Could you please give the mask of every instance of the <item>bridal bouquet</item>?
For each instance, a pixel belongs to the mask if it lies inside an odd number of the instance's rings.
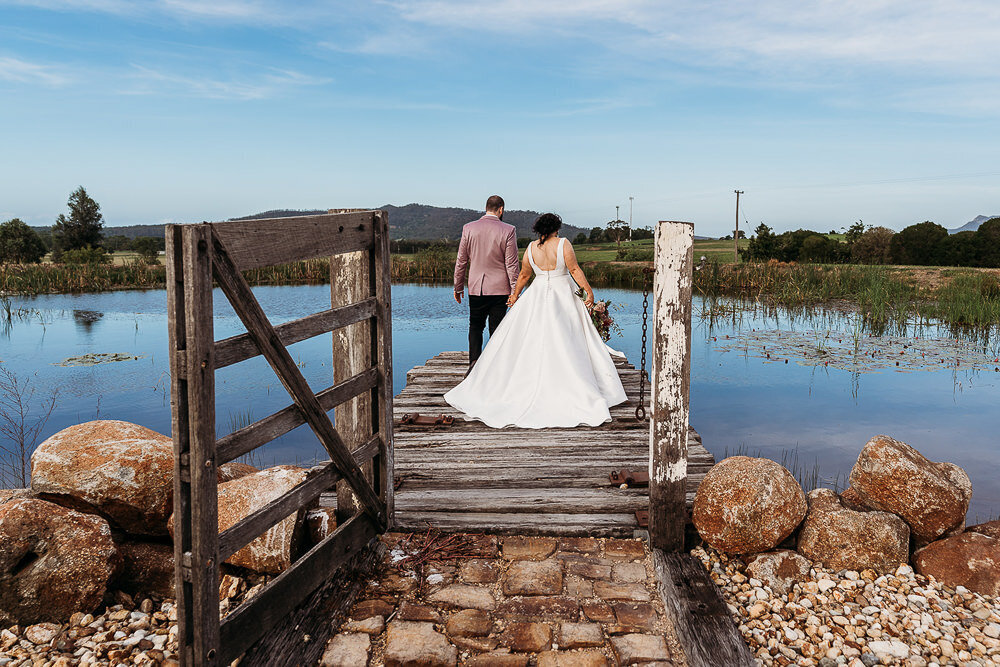
[[[602,339],[606,342],[610,340],[612,331],[621,336],[621,330],[610,314],[612,307],[612,302],[609,300],[603,300],[599,301],[595,300],[593,304],[587,308],[594,325]],[[580,298],[585,300],[586,296],[582,289],[577,292]]]

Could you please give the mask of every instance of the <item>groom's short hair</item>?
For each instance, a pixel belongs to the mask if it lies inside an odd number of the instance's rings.
[[[503,198],[498,195],[491,195],[487,200],[485,209],[487,212],[496,211],[504,207],[504,202]]]

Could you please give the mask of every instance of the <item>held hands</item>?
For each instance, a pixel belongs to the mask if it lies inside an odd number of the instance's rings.
[[[454,295],[455,301],[459,304],[461,304],[463,295],[463,292],[455,292]]]
[[[514,294],[511,294],[508,298],[506,304],[508,307],[512,307],[516,302],[518,298],[518,296]]]

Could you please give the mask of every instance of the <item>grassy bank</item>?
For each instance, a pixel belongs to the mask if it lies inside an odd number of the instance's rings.
[[[709,261],[693,275],[695,292],[705,296],[736,296],[775,306],[804,307],[839,301],[855,303],[870,323],[899,325],[930,317],[956,326],[988,326],[1000,324],[1000,270],[935,267],[902,267],[767,263],[737,264]],[[126,288],[164,288],[166,267],[135,262],[122,265],[0,265],[0,295],[101,291]],[[453,251],[430,250],[407,256],[393,256],[392,271],[393,282],[451,283],[454,263]],[[249,271],[244,273],[251,284],[321,284],[329,281],[329,263],[325,258]],[[579,257],[590,282],[596,287],[642,288],[645,277],[642,271],[651,262],[624,262],[588,259],[582,250]],[[612,254],[614,248],[593,247],[588,252]]]

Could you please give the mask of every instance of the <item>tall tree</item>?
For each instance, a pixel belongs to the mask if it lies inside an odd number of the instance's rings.
[[[891,249],[893,260],[896,264],[930,265],[940,264],[948,231],[943,227],[930,221],[926,221],[905,228],[893,236],[891,244]]]
[[[88,195],[85,189],[81,186],[72,192],[68,200],[69,216],[60,213],[52,229],[53,233],[54,247],[59,251],[72,250],[89,246],[96,247],[100,246],[102,241],[103,217],[100,211],[100,205]]]
[[[19,218],[14,218],[0,225],[0,263],[9,263],[26,264],[39,262],[46,253],[45,247],[39,235]]]
[[[628,238],[629,232],[629,226],[627,222],[620,219],[607,222],[604,234],[609,239],[613,240],[616,244],[616,248],[619,248],[622,241]]]

